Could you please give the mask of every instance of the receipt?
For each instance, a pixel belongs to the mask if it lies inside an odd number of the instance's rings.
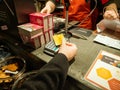
[[[111,47],[118,49],[120,49],[120,40],[114,39],[107,36],[104,36],[99,34],[95,37],[94,42],[97,42],[105,45]]]

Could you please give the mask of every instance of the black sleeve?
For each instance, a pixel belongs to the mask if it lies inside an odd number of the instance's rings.
[[[107,6],[112,3],[115,3],[114,0],[110,0],[103,6]]]
[[[61,90],[63,86],[66,79],[68,69],[69,65],[69,63],[65,55],[64,55],[60,53],[58,54],[48,63],[39,70],[36,75],[32,76],[30,79],[25,81],[19,90]],[[18,90],[17,88],[16,90]]]
[[[119,11],[120,13],[120,0],[114,0],[114,1],[116,4]]]
[[[120,0],[109,0],[109,2],[105,4],[105,6],[110,5],[108,4],[115,3],[116,4],[118,9],[120,10]]]
[[[99,11],[99,12],[103,12],[103,8],[107,6],[112,3],[114,3],[114,0],[108,0],[106,3],[102,4],[102,0],[96,0],[97,2],[97,7]],[[91,8],[91,10],[94,8],[95,4],[95,0],[91,0],[90,4]]]

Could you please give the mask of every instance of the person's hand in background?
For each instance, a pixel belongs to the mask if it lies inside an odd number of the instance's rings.
[[[68,59],[68,61],[72,60],[76,54],[77,52],[77,48],[75,44],[71,43],[65,41],[65,39],[62,40],[62,45],[61,45],[58,53],[61,53],[65,55]]]
[[[48,1],[45,6],[41,11],[41,13],[45,13],[49,14],[53,12],[55,8],[55,4],[53,2],[49,1]]]
[[[106,7],[105,6],[105,11],[103,16],[105,20],[106,19],[112,20],[119,19],[119,15],[117,9],[117,7],[115,3],[113,3],[111,4]]]

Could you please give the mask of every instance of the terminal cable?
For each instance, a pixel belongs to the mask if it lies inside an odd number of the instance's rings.
[[[78,24],[81,25],[83,23],[85,23],[83,22],[87,20],[89,16],[91,16],[95,9],[96,9],[97,5],[97,0],[93,0],[95,1],[95,6],[94,7],[88,15]],[[75,25],[73,26],[77,26],[79,25]]]

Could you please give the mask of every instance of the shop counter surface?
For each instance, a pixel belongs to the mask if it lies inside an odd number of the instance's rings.
[[[96,34],[92,34],[87,40],[79,39],[71,37],[70,40],[71,43],[75,43],[77,45],[78,49],[77,55],[75,56],[74,61],[69,68],[68,75],[74,79],[78,81],[88,87],[94,90],[101,90],[101,89],[93,85],[85,80],[84,77],[91,65],[97,56],[100,51],[100,50],[104,50],[108,52],[110,52],[117,55],[120,55],[120,51],[119,50],[108,47],[101,44],[100,44],[93,42],[94,37],[95,39]],[[33,51],[32,54],[33,54],[42,60],[46,62],[46,63],[50,61],[53,57],[48,55],[43,52],[44,46],[38,49]]]

